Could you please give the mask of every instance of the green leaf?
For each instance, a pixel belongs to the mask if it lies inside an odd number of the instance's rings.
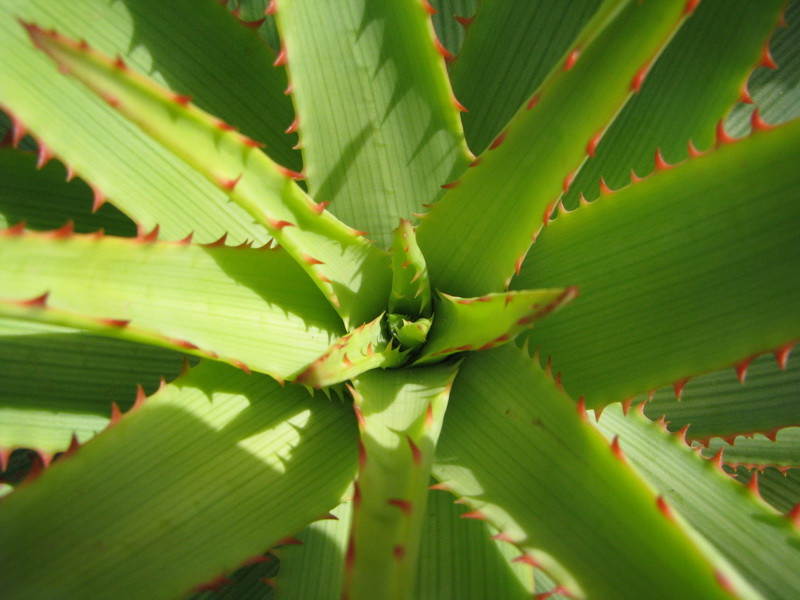
[[[786,372],[781,369],[774,356],[769,354],[755,358],[750,364],[741,363],[738,370],[747,381],[740,382],[737,371],[732,369],[706,374],[690,380],[683,389],[681,400],[677,399],[672,387],[657,390],[652,398],[643,409],[648,418],[657,419],[663,415],[669,423],[671,430],[677,430],[688,425],[687,439],[700,441],[706,445],[710,437],[721,437],[732,441],[737,435],[757,432],[774,434],[777,429],[791,425],[800,425],[800,407],[797,400],[800,389],[800,366],[797,359],[789,360]]]
[[[780,512],[786,514],[800,503],[800,469],[780,469],[769,467],[761,469],[751,469],[740,465],[735,472],[735,479],[743,484],[748,484],[755,474],[757,478],[759,492],[763,498]]]
[[[388,248],[399,219],[422,210],[422,204],[434,201],[441,193],[439,186],[458,176],[472,159],[466,146],[441,55],[436,52],[429,16],[420,0],[342,1],[282,0],[276,14],[286,51],[310,191],[318,202],[331,202],[331,210],[341,219],[369,233],[379,246]],[[364,102],[353,103],[353,98],[365,98]]]
[[[394,232],[392,251],[392,269],[393,273],[392,286],[388,305],[389,313],[401,314],[410,317],[431,317],[431,289],[425,260],[416,241],[415,230],[410,222],[404,219]]]
[[[428,336],[428,340],[415,364],[424,364],[438,361],[454,353],[470,350],[484,350],[504,344],[515,337],[522,331],[531,327],[539,320],[558,310],[578,295],[577,287],[559,289],[531,290],[489,294],[476,298],[459,298],[438,292],[434,319]]]
[[[148,395],[156,390],[161,376],[171,380],[181,372],[185,355],[164,349],[88,334],[70,329],[10,319],[0,319],[0,379],[4,384],[0,400],[0,448],[10,451],[15,448],[33,448],[48,459],[68,448],[74,433],[79,442],[85,442],[108,425],[112,401],[123,410],[130,408],[136,397],[139,384]]]
[[[464,30],[468,25],[468,20],[476,13],[477,0],[430,0],[429,4],[437,11],[432,16],[432,20],[437,37],[444,47],[456,58],[460,50],[464,37]]]
[[[472,517],[487,519],[525,550],[523,560],[538,563],[578,597],[621,599],[727,598],[706,558],[691,543],[678,523],[663,514],[654,495],[626,465],[617,459],[603,438],[576,413],[574,403],[555,387],[553,380],[517,348],[509,346],[467,356],[454,384],[446,422],[439,441],[433,475],[460,496],[474,510]]]
[[[707,150],[714,145],[716,126],[741,96],[748,76],[761,59],[762,49],[775,27],[786,3],[782,0],[768,0],[755,3],[748,0],[704,0],[676,34],[655,63],[643,83],[640,92],[632,96],[598,144],[595,154],[582,167],[568,193],[561,202],[570,209],[578,205],[581,192],[588,201],[598,198],[600,177],[614,190],[630,183],[632,169],[640,178],[654,171],[654,158],[657,148],[669,164],[686,159],[690,140],[699,150]]]
[[[323,353],[306,368],[292,378],[299,383],[317,388],[327,387],[353,378],[371,369],[396,367],[402,365],[408,353],[393,344],[382,315],[376,319],[359,327],[338,339]]]
[[[714,546],[748,582],[767,598],[790,600],[800,595],[800,533],[793,525],[746,488],[731,480],[729,476],[711,462],[703,460],[679,439],[631,410],[625,418],[619,406],[611,406],[604,410],[598,424],[600,429],[609,439],[618,436],[618,444],[635,469],[661,493],[698,532],[711,542]],[[769,552],[754,552],[753,548],[768,548]]]
[[[675,383],[679,389],[686,378],[737,364],[744,359],[800,339],[800,317],[788,307],[800,304],[800,245],[798,241],[800,202],[796,201],[800,172],[789,158],[800,151],[800,120],[770,131],[760,131],[745,140],[722,146],[716,151],[675,166],[556,219],[545,228],[529,254],[514,288],[580,285],[581,297],[566,314],[547,319],[531,333],[531,347],[540,346],[544,356],[551,356],[554,372],[561,371],[565,388],[573,396],[585,395],[587,406],[599,406]]]
[[[737,437],[732,443],[718,438],[714,438],[708,441],[708,448],[703,448],[703,454],[710,458],[721,451],[721,458],[727,464],[735,468],[739,465],[762,468],[770,466],[785,470],[792,467],[800,467],[800,427],[788,427],[772,433],[770,438],[760,434],[756,434],[751,437]]]
[[[161,142],[226,191],[232,200],[241,206],[293,256],[336,308],[347,323],[358,324],[379,314],[389,286],[385,255],[378,251],[356,232],[339,221],[308,197],[292,179],[296,175],[278,165],[256,148],[257,144],[222,122],[189,103],[187,98],[170,93],[128,68],[124,62],[113,61],[81,43],[66,38],[55,32],[46,32],[36,25],[25,24],[34,44],[52,57],[60,69],[77,78],[150,135]]]
[[[468,110],[462,115],[467,142],[474,153],[484,152],[523,103],[527,101],[572,43],[600,4],[600,0],[528,0],[524,2],[508,2],[504,0],[483,0],[476,11],[458,14],[471,18],[461,51],[449,70],[455,95]]]
[[[85,235],[23,233],[8,229],[0,239],[0,275],[4,280],[0,314],[86,329],[117,337],[161,345],[268,373],[278,379],[290,376],[316,358],[342,330],[340,320],[310,280],[285,251],[198,245]]]
[[[406,600],[412,598],[418,563],[420,538],[423,533],[431,466],[457,364],[449,364],[426,368],[365,372],[353,381],[353,397],[360,433],[358,478],[355,483],[351,532],[346,555],[343,595],[352,600],[369,600],[377,597],[387,600]]]
[[[269,239],[264,229],[251,223],[243,210],[227,202],[226,194],[134,128],[101,100],[54,70],[51,62],[33,48],[17,18],[34,21],[48,28],[57,25],[64,34],[87,41],[108,55],[120,55],[133,68],[181,94],[190,94],[199,106],[220,116],[252,138],[269,145],[269,153],[292,169],[299,170],[298,154],[288,149],[295,141],[281,133],[285,122],[292,121],[292,107],[282,92],[286,85],[285,74],[271,67],[273,53],[215,3],[198,3],[186,0],[163,4],[137,0],[109,3],[104,0],[86,0],[79,3],[33,3],[22,0],[11,0],[0,7],[0,79],[13,83],[0,89],[0,104],[45,143],[47,148],[145,229],[159,225],[163,236],[178,240],[193,231],[200,242],[211,242],[226,232],[235,244],[250,239],[262,244]],[[189,206],[203,205],[203,211],[188,210]],[[263,110],[268,101],[271,111]]]
[[[585,160],[597,135],[602,132],[635,88],[638,78],[667,42],[683,18],[686,1],[652,2],[607,0],[578,37],[529,102],[522,106],[504,130],[450,191],[437,203],[422,221],[417,231],[418,241],[427,260],[433,287],[458,296],[472,296],[503,289],[530,246],[532,237],[549,215],[563,191],[571,182],[571,175]]]
[[[137,226],[111,204],[103,204],[97,212],[92,212],[93,196],[91,189],[79,180],[66,182],[63,168],[51,163],[36,171],[37,158],[34,154],[0,147],[0,174],[3,184],[0,188],[0,227],[5,228],[23,221],[29,229],[50,230],[59,228],[69,220],[73,221],[75,231],[83,233],[93,232],[102,228],[107,234],[127,237],[136,236]]]
[[[60,597],[139,599],[172,599],[214,575],[230,572],[245,559],[257,555],[338,504],[356,469],[355,424],[350,412],[324,398],[310,397],[302,387],[288,384],[284,389],[268,377],[246,374],[218,363],[203,363],[122,418],[108,430],[43,472],[35,484],[21,487],[0,503],[0,532],[17,543],[0,547],[0,571],[5,598]]]

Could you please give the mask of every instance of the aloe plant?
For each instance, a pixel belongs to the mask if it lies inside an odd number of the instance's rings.
[[[7,475],[0,507],[0,585],[3,598],[247,598],[314,599],[631,598],[797,598],[800,594],[800,516],[798,370],[789,353],[800,334],[800,121],[796,94],[799,5],[776,0],[571,0],[567,2],[480,0],[274,0],[269,3],[3,0],[0,4],[0,108],[6,117],[0,159],[0,358],[0,458]],[[19,482],[16,464],[32,451],[34,468]]]

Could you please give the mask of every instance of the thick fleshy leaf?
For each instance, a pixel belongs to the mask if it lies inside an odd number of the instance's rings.
[[[425,368],[373,371],[362,374],[353,381],[352,393],[359,426],[359,469],[354,492],[351,530],[346,555],[343,595],[352,600],[371,600],[376,597],[388,600],[409,600],[413,598],[432,462],[453,381],[459,365],[451,363]]]
[[[106,203],[96,212],[92,212],[93,196],[91,189],[79,180],[65,182],[64,168],[52,163],[36,171],[37,158],[34,154],[0,147],[0,228],[5,228],[23,221],[29,229],[50,230],[59,228],[69,220],[73,221],[75,231],[83,233],[93,232],[102,229],[108,234],[128,237],[136,235],[137,229],[135,224],[112,205]]]
[[[438,361],[454,353],[470,350],[485,350],[504,344],[513,339],[521,332],[573,300],[579,294],[576,287],[558,289],[528,290],[489,294],[476,298],[459,298],[438,292],[433,322],[428,335],[428,340],[415,364],[424,364]]]
[[[342,1],[283,0],[277,4],[277,17],[286,54],[298,121],[291,126],[299,128],[310,192],[318,202],[331,202],[331,209],[340,219],[366,232],[381,247],[388,248],[398,221],[422,210],[422,204],[434,201],[443,191],[439,188],[464,170],[471,159],[467,149],[442,57],[437,51],[430,16],[421,0]]]
[[[800,533],[791,523],[746,488],[735,482],[712,462],[702,459],[678,438],[633,411],[626,418],[617,404],[606,408],[599,420],[599,428],[610,440],[616,436],[618,446],[637,471],[641,474],[678,510],[680,514],[724,556],[738,572],[766,598],[789,600],[800,596]]]
[[[731,443],[718,438],[712,438],[708,443],[708,448],[702,450],[705,455],[711,457],[720,452],[723,461],[735,468],[739,465],[762,468],[770,466],[783,470],[800,467],[800,427],[789,427],[773,433],[769,438],[758,433],[751,437],[738,437]]]
[[[727,598],[708,560],[691,543],[662,500],[654,496],[629,467],[619,460],[592,426],[581,420],[573,402],[555,386],[553,380],[519,349],[509,346],[469,355],[463,362],[453,388],[446,422],[438,445],[433,474],[474,509],[473,518],[486,518],[526,551],[522,559],[542,566],[579,597],[621,599]]]
[[[112,427],[42,473],[35,482],[20,488],[0,503],[0,531],[5,542],[0,549],[0,570],[4,597],[10,600],[38,597],[127,598],[172,599],[207,580],[231,571],[245,559],[259,554],[337,505],[356,469],[355,423],[351,412],[323,397],[310,397],[302,387],[288,384],[284,389],[267,376],[248,375],[219,363],[205,362],[120,419]]]
[[[466,27],[467,31],[460,53],[449,70],[456,96],[468,110],[462,117],[467,141],[472,151],[478,153],[483,152],[502,130],[523,102],[527,101],[572,43],[600,4],[600,0],[527,0],[523,2],[509,2],[505,0],[484,0],[479,3],[477,12],[458,13],[471,19]]]
[[[308,197],[293,180],[296,174],[275,163],[256,148],[258,144],[207,113],[189,103],[189,99],[165,90],[127,67],[123,61],[114,61],[80,42],[69,39],[53,31],[46,32],[34,24],[24,24],[33,43],[51,57],[63,72],[75,77],[154,138],[161,142],[228,193],[229,197],[261,225],[295,258],[349,324],[357,325],[379,313],[389,289],[386,255],[376,249],[356,231],[343,224]]]
[[[657,172],[646,179],[557,218],[544,229],[530,252],[514,288],[580,285],[581,298],[565,313],[543,321],[531,334],[532,347],[540,346],[544,356],[551,356],[554,371],[562,372],[564,386],[574,397],[585,395],[587,406],[598,406],[674,383],[679,390],[686,378],[727,367],[800,338],[800,316],[789,308],[800,304],[800,204],[797,200],[800,172],[791,158],[800,152],[800,120],[769,131],[759,131],[745,140],[724,145],[716,151]]]
[[[416,241],[415,231],[411,223],[404,219],[394,231],[392,251],[392,269],[393,273],[392,286],[388,305],[389,313],[404,315],[408,317],[430,317],[432,306],[431,288],[425,260]]]
[[[282,92],[286,84],[285,74],[271,66],[274,54],[215,2],[201,4],[188,0],[164,4],[138,0],[108,3],[103,0],[90,0],[68,4],[13,0],[0,6],[0,79],[11,84],[0,87],[0,103],[45,144],[48,151],[61,159],[145,229],[160,225],[163,236],[178,240],[193,231],[200,242],[211,242],[226,232],[235,244],[250,239],[263,244],[269,238],[265,230],[248,220],[244,211],[228,202],[225,193],[133,127],[100,100],[54,70],[51,61],[33,48],[17,18],[32,21],[88,42],[109,55],[120,55],[128,66],[183,94],[191,95],[198,106],[217,114],[252,138],[267,143],[272,157],[293,170],[300,170],[299,156],[289,148],[295,141],[282,133],[283,123],[292,119],[292,107]],[[203,206],[201,211],[189,210],[189,206]]]
[[[791,425],[800,425],[800,407],[797,400],[800,395],[800,358],[794,357],[785,363],[786,371],[782,370],[773,355],[768,354],[740,363],[738,369],[728,369],[704,375],[690,380],[683,389],[680,401],[676,396],[672,386],[658,390],[644,408],[645,414],[652,419],[657,419],[663,415],[672,431],[688,425],[687,440],[699,440],[706,445],[710,437],[721,437],[732,441],[736,436],[758,432],[773,435],[778,429]]]
[[[706,150],[714,144],[716,127],[737,100],[747,97],[747,79],[753,68],[761,62],[763,49],[776,25],[786,4],[783,0],[767,0],[754,3],[749,0],[704,0],[681,28],[650,70],[638,93],[632,96],[599,143],[594,154],[582,167],[562,202],[571,209],[578,205],[580,193],[588,200],[598,198],[600,178],[613,189],[628,185],[632,170],[640,177],[648,175],[655,169],[654,156],[657,149],[669,164],[686,159],[690,140],[697,149]]]
[[[396,346],[390,336],[382,315],[376,319],[357,328],[338,339],[306,368],[294,377],[297,382],[317,388],[325,387],[351,379],[363,373],[374,369],[396,367],[403,363],[407,353]]]
[[[641,77],[681,22],[688,6],[684,0],[645,3],[634,0],[607,0],[573,43],[568,51],[527,103],[521,107],[505,129],[445,196],[433,206],[418,228],[417,238],[428,263],[433,287],[450,294],[468,297],[502,290],[529,248],[533,236],[550,214],[562,193],[570,186],[572,174],[592,151],[592,146],[638,84]]]
[[[219,246],[203,246],[166,242],[150,242],[145,238],[120,238],[54,233],[24,233],[13,229],[0,236],[0,274],[3,280],[0,312],[10,316],[93,330],[107,335],[164,346],[226,361],[241,367],[265,372],[279,379],[290,376],[320,355],[343,329],[337,315],[295,262],[281,249],[262,250]]]
[[[68,448],[74,433],[79,442],[84,442],[106,427],[110,418],[112,401],[123,411],[129,409],[136,398],[139,384],[148,395],[156,390],[161,377],[172,379],[181,372],[185,355],[161,348],[93,335],[70,329],[12,319],[0,319],[0,380],[3,386],[0,395],[0,453],[16,448],[36,449],[46,460]]]

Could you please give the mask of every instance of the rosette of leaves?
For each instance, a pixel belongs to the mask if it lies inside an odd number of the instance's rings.
[[[800,594],[797,369],[788,356],[800,333],[800,127],[797,97],[797,5],[777,0],[591,0],[508,2],[497,0],[279,0],[268,3],[4,0],[0,6],[0,104],[5,120],[0,161],[0,455],[7,480],[0,508],[0,582],[3,598],[384,598],[797,598]],[[33,453],[33,471],[20,480],[17,448]]]

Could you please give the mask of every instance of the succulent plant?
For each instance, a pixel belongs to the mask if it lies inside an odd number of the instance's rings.
[[[298,0],[197,2],[3,0],[0,6],[0,90],[4,143],[0,151],[0,458],[6,479],[0,504],[0,596],[5,599],[123,598],[438,599],[530,598],[800,598],[800,415],[797,398],[800,373],[789,352],[800,336],[800,127],[797,89],[799,5],[776,0],[570,0],[566,2],[482,0]]]

